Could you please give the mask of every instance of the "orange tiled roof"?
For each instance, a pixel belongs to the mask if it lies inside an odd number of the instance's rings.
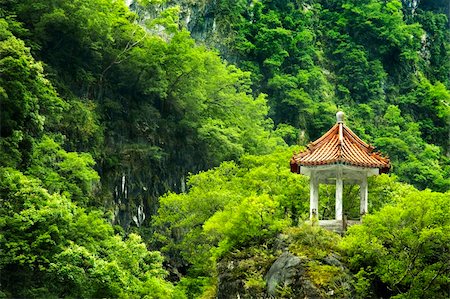
[[[374,168],[379,168],[381,172],[387,172],[390,168],[390,160],[382,156],[377,152],[373,152],[374,147],[361,140],[357,135],[341,122],[337,122],[330,130],[317,140],[309,144],[307,150],[294,155],[291,160],[291,170],[296,173],[299,166],[309,166],[326,165],[340,163],[356,166]]]

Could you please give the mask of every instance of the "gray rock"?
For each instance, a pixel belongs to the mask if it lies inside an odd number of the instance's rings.
[[[336,254],[333,253],[327,256],[323,259],[323,263],[331,266],[335,266],[338,267],[343,268],[343,265],[341,261],[340,262],[340,257]]]
[[[269,296],[277,297],[279,288],[288,288],[292,293],[295,298],[320,298],[320,293],[316,286],[308,279],[305,270],[308,259],[298,257],[288,252],[284,252],[272,265],[265,277],[267,284],[267,292]]]
[[[276,296],[276,291],[278,286],[287,285],[293,284],[294,280],[304,272],[304,268],[301,266],[299,266],[302,262],[300,258],[288,252],[284,252],[272,265],[265,277],[267,284],[267,290],[269,295]]]

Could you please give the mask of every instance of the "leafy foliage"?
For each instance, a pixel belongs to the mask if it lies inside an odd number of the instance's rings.
[[[95,185],[99,180],[99,176],[92,168],[95,163],[91,156],[86,153],[67,152],[62,149],[60,145],[50,138],[45,135],[40,142],[35,146],[32,155],[32,161],[30,166],[27,171],[31,176],[38,178],[42,181],[44,187],[51,193],[57,192],[73,199],[73,201],[79,201],[85,205],[88,204],[89,196],[93,196],[93,189]]]
[[[64,102],[58,97],[54,88],[44,76],[42,64],[34,60],[30,53],[30,49],[25,46],[23,41],[15,37],[8,29],[8,24],[4,19],[0,19],[0,68],[2,75],[0,79],[0,117],[1,121],[0,132],[2,137],[0,141],[1,166],[24,167],[29,166],[34,138],[41,136],[44,130],[44,123],[47,128],[55,125],[59,121]]]
[[[112,226],[103,219],[99,211],[87,211],[73,203],[63,195],[49,193],[36,180],[10,168],[0,168],[0,188],[1,210],[2,217],[0,222],[2,291],[7,297],[124,297],[175,298],[174,287],[164,281],[165,272],[162,268],[162,258],[158,252],[149,252],[139,236],[134,234],[129,235],[125,240],[119,235],[115,235]]]
[[[359,290],[366,293],[359,294],[363,297],[372,291],[378,296],[391,296],[397,298],[414,298],[427,297],[444,298],[448,296],[448,284],[450,272],[448,263],[449,255],[448,213],[450,212],[448,194],[436,193],[429,191],[414,191],[403,197],[398,197],[393,205],[387,205],[377,213],[365,217],[363,225],[351,227],[348,234],[341,244],[348,257],[348,262],[353,271],[358,272],[359,284],[372,283],[373,289]],[[379,281],[382,285],[376,286],[375,281]]]

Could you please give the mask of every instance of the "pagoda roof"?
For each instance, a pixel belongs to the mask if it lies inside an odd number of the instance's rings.
[[[314,166],[336,164],[343,164],[360,167],[373,168],[379,168],[381,173],[389,172],[390,166],[390,160],[382,155],[378,152],[374,152],[374,147],[366,143],[362,140],[349,128],[338,117],[338,122],[326,133],[321,137],[307,146],[307,150],[294,154],[291,160],[291,169],[297,169],[298,166]]]

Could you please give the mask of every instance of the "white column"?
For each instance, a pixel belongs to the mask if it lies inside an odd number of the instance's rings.
[[[338,166],[336,178],[336,192],[335,213],[335,219],[338,220],[342,220],[343,218],[343,186],[342,171],[342,167]]]
[[[318,180],[316,174],[312,170],[310,178],[310,217],[311,221],[314,215],[317,219],[319,218],[318,213],[318,203],[319,187]]]
[[[368,187],[367,178],[365,175],[362,179],[360,186],[360,214],[363,215],[367,213],[368,213]]]

